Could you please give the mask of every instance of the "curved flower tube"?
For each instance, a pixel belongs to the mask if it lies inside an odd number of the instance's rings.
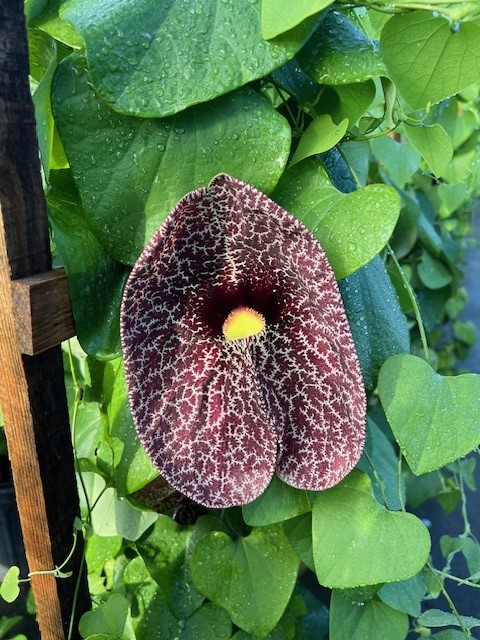
[[[221,508],[248,503],[263,493],[275,472],[288,484],[302,489],[321,490],[336,484],[353,468],[360,457],[364,441],[366,401],[358,360],[335,277],[321,246],[303,225],[255,188],[222,173],[207,186],[185,195],[161,226],[136,263],[125,288],[121,313],[121,335],[132,416],[141,442],[165,479],[180,492],[204,506]]]

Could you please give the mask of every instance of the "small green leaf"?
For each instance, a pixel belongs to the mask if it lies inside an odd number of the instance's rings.
[[[297,55],[297,60],[306,73],[321,84],[334,85],[342,85],[362,82],[386,73],[384,66],[377,47],[370,38],[360,31],[351,21],[338,11],[330,11],[310,39],[307,44]]]
[[[331,588],[346,588],[390,582],[406,579],[418,573],[426,563],[430,549],[430,537],[427,529],[421,520],[409,513],[389,511],[376,502],[369,476],[355,469],[339,484],[318,494],[313,505],[313,551],[316,573],[320,583]],[[374,561],[372,554],[374,548]]]
[[[188,617],[201,606],[204,598],[192,583],[190,564],[192,527],[183,527],[167,516],[160,515],[153,528],[145,533],[136,543],[137,548],[144,560],[149,573],[162,589],[172,613],[180,620]]]
[[[348,126],[348,119],[342,120],[338,125],[334,123],[330,115],[327,114],[316,117],[305,131],[300,141],[291,161],[292,166],[307,157],[327,151],[336,145],[344,136]]]
[[[479,445],[479,435],[478,417],[480,414],[480,374],[466,374],[453,377],[445,377],[437,373],[421,358],[409,355],[395,355],[387,360],[380,371],[378,386],[379,396],[392,430],[413,473],[419,475],[437,469],[465,455]]]
[[[384,603],[397,610],[416,618],[420,617],[422,600],[426,593],[426,585],[421,573],[407,580],[384,584],[378,592],[378,596]]]
[[[280,619],[289,601],[296,581],[298,566],[297,556],[291,548],[280,525],[271,525],[265,527],[255,528],[249,536],[233,541],[227,534],[220,532],[213,532],[201,538],[194,549],[192,559],[192,571],[194,580],[200,591],[213,602],[227,609],[233,622],[242,629],[257,636],[265,636],[274,628]]]
[[[409,625],[407,615],[389,607],[385,604],[376,600],[368,600],[361,606],[351,602],[338,592],[334,590],[331,601],[330,612],[330,638],[337,640],[381,640],[404,640],[407,634]]]
[[[276,476],[274,476],[269,486],[261,496],[252,502],[242,507],[244,520],[249,526],[262,526],[284,521],[304,513],[310,510],[310,504],[306,492],[292,487],[284,483]]]
[[[110,487],[105,490],[96,502],[95,507],[92,511],[92,526],[95,533],[101,536],[120,536],[131,541],[136,541],[157,519],[159,515],[154,512],[137,510],[127,499],[119,499],[114,489]]]
[[[404,128],[405,133],[411,145],[419,151],[434,175],[439,176],[445,171],[453,157],[453,148],[452,141],[450,137],[440,124],[436,123],[428,126],[410,126],[406,124]]]
[[[391,510],[401,510],[404,504],[400,501],[404,496],[404,489],[403,482],[400,483],[401,491],[400,497],[398,487],[398,461],[396,453],[391,443],[381,428],[376,424],[372,418],[368,416],[367,425],[367,432],[364,453],[356,467],[368,474],[371,480],[376,500]]]
[[[7,571],[0,585],[0,595],[6,602],[11,603],[15,601],[18,596],[20,592],[19,583],[19,578],[20,570],[18,566],[11,566]]]
[[[284,172],[273,194],[272,198],[309,228],[321,243],[338,280],[349,275],[370,261],[383,248],[393,232],[400,210],[400,197],[389,185],[373,184],[348,194],[341,193],[332,184],[323,165],[313,159],[306,159]]]
[[[466,321],[456,320],[453,326],[453,330],[456,337],[458,337],[461,341],[470,346],[476,345],[477,339],[477,331],[475,325],[470,321]]]
[[[332,4],[335,0],[297,0],[294,4],[287,0],[263,0],[262,5],[261,24],[263,37],[268,40],[273,38],[295,27],[309,17],[319,12]]]
[[[305,21],[295,29],[271,42],[266,42],[261,35],[261,3],[242,0],[227,2],[220,0],[204,0],[201,5],[195,7],[183,2],[147,0],[137,4],[133,13],[130,4],[111,0],[70,0],[60,7],[60,16],[75,26],[85,40],[88,60],[94,86],[106,102],[119,112],[147,117],[164,117],[181,111],[194,104],[209,101],[269,73],[292,57],[303,44],[317,22],[316,18]]]
[[[112,636],[121,640],[135,640],[127,599],[122,595],[118,593],[113,593],[105,603],[101,604],[94,610],[84,614],[80,620],[79,625],[79,630],[82,637],[87,638],[92,635],[96,636],[101,635]]]
[[[119,459],[115,461],[115,467],[111,471],[114,475],[117,492],[119,496],[126,496],[137,491],[148,484],[158,476],[158,472],[149,458],[139,440],[134,427],[130,410],[122,357],[107,362],[89,358],[87,362],[92,382],[92,389],[98,393],[97,401],[101,403],[102,412],[108,422],[109,436],[123,445],[119,454]]]
[[[84,47],[83,39],[75,29],[72,24],[59,17],[59,9],[66,0],[50,0],[43,11],[37,16],[33,22],[34,26],[48,34],[58,41],[61,42],[74,49],[78,49]]]
[[[312,537],[312,514],[309,512],[299,516],[283,522],[284,531],[290,544],[297,554],[300,559],[311,571],[315,571],[313,556]]]
[[[459,23],[459,29],[452,29],[448,20],[425,11],[414,11],[394,16],[385,25],[381,33],[380,48],[383,60],[394,83],[413,109],[424,109],[427,105],[437,103],[477,81],[480,76],[480,22],[476,21]]]
[[[394,140],[390,137],[385,135],[370,141],[371,150],[378,162],[381,176],[386,176],[385,181],[394,183],[397,187],[401,188],[408,182],[419,167],[421,158],[420,153],[408,142],[401,143]]]
[[[452,274],[443,262],[433,257],[426,251],[424,251],[417,270],[421,281],[428,288],[434,290],[443,288],[452,282]]]
[[[429,609],[422,614],[417,620],[420,625],[432,628],[436,627],[455,626],[461,626],[456,616],[451,613],[436,609]],[[468,616],[460,616],[463,624],[469,630],[473,628],[480,627],[480,619]]]

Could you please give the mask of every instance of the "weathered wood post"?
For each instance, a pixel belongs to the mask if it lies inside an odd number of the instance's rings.
[[[60,341],[74,334],[64,274],[52,272],[45,201],[42,187],[33,106],[29,93],[27,40],[22,0],[3,0],[0,4],[0,397],[28,565],[31,572],[53,569],[64,561],[72,548],[74,518],[79,514],[79,507],[65,390]],[[67,637],[74,604],[74,593],[79,579],[73,638],[78,638],[77,619],[90,605],[85,573],[81,575],[83,543],[80,539],[69,564],[64,570],[74,571],[70,579],[58,579],[50,574],[33,574],[31,581],[36,603],[42,640],[62,640]]]

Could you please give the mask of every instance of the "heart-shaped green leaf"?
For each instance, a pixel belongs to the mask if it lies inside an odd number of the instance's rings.
[[[307,74],[321,84],[334,85],[341,85],[362,82],[386,73],[378,48],[370,38],[363,33],[346,17],[342,13],[331,10],[305,46],[296,57],[301,66]]]
[[[348,126],[348,119],[343,119],[338,125],[334,123],[330,115],[326,114],[319,116],[313,120],[304,133],[292,158],[291,165],[295,164],[305,158],[317,154],[327,151],[337,144],[344,136]]]
[[[439,468],[465,455],[476,447],[480,441],[480,374],[466,374],[453,377],[445,377],[437,373],[421,358],[409,355],[395,355],[385,362],[379,374],[378,387],[380,399],[395,437],[413,473],[419,475]]]
[[[149,573],[162,589],[172,613],[179,619],[186,618],[199,608],[204,599],[192,583],[189,560],[190,551],[188,545],[194,529],[180,526],[168,516],[160,515],[153,528],[145,533],[137,542],[137,548],[144,560]]]
[[[459,23],[459,29],[452,29],[452,25],[444,18],[435,16],[429,12],[414,11],[409,13],[395,15],[386,23],[382,31],[380,42],[381,54],[391,77],[412,108],[421,109],[429,104],[434,104],[454,94],[477,81],[480,76],[480,25],[478,21]]]
[[[288,603],[296,581],[298,566],[298,558],[290,546],[280,525],[273,525],[254,529],[249,536],[234,541],[224,532],[213,532],[201,538],[194,549],[192,557],[192,570],[194,581],[201,592],[215,603],[224,607],[230,614],[232,621],[243,630],[258,636],[264,636],[272,630],[280,619]]]
[[[399,215],[400,207],[400,197],[391,187],[381,184],[373,184],[347,194],[342,193],[333,186],[323,165],[313,159],[306,159],[284,172],[272,196],[275,201],[292,214],[314,233],[325,251],[338,280],[349,275],[370,261],[386,244],[392,233]]]
[[[225,172],[249,183],[267,193],[273,189],[287,161],[290,148],[291,131],[287,122],[264,97],[249,88],[242,89],[204,105],[193,106],[189,111],[170,118],[146,119],[123,116],[109,109],[93,90],[83,57],[78,54],[65,59],[59,66],[54,81],[52,104],[57,124],[90,227],[99,241],[112,257],[121,262],[133,263],[158,227],[181,197],[200,186],[205,186],[218,173]]]
[[[305,21],[295,29],[271,42],[264,41],[261,34],[261,3],[245,0],[226,2],[222,0],[202,0],[202,5],[168,0],[145,0],[136,4],[133,13],[130,3],[116,0],[70,0],[61,7],[60,16],[75,26],[84,38],[94,85],[105,100],[121,113],[140,114],[144,117],[162,117],[176,113],[192,105],[214,99],[270,72],[291,58],[304,42],[317,22],[316,18]]]
[[[19,578],[20,570],[18,566],[11,566],[7,571],[0,585],[0,595],[6,602],[11,603],[17,598],[20,592],[19,583]]]
[[[85,613],[82,617],[79,624],[79,631],[84,639],[92,635],[98,635],[102,634],[109,635],[122,640],[135,640],[135,635],[133,630],[128,601],[124,596],[118,593],[114,593],[109,597],[107,601],[99,605],[95,610]]]
[[[272,524],[293,518],[310,510],[310,505],[307,492],[290,486],[283,482],[275,475],[267,488],[261,496],[252,502],[243,506],[242,509],[245,522],[251,526],[263,526],[268,524]]]
[[[262,35],[266,40],[271,39],[293,28],[310,16],[333,4],[334,0],[296,0],[295,4],[288,0],[262,0],[262,13],[261,17]]]
[[[415,516],[408,513],[390,511],[378,504],[373,495],[371,482],[368,476],[355,469],[339,485],[318,494],[313,505],[313,551],[316,574],[320,583],[330,588],[346,588],[390,582],[406,579],[418,573],[426,563],[430,549],[430,539],[427,527]]]
[[[408,618],[406,614],[396,610],[377,600],[371,599],[363,603],[352,602],[335,590],[332,595],[330,610],[330,637],[336,640],[392,640],[404,640],[408,631]]]
[[[418,150],[431,170],[436,176],[440,176],[447,168],[453,156],[453,145],[450,137],[440,124],[436,123],[428,126],[410,126],[405,124],[404,129],[406,135],[411,145]]]

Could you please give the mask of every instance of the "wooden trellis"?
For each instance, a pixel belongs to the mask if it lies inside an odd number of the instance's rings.
[[[29,93],[27,40],[22,0],[3,0],[0,4],[0,397],[25,548],[30,572],[50,570],[62,564],[72,548],[74,519],[79,513],[79,507],[65,390],[60,342],[74,334],[65,274],[52,269],[45,201],[42,187],[33,106]],[[70,579],[57,579],[51,574],[34,574],[31,579],[42,640],[62,640],[67,637],[77,588],[77,598],[72,638],[78,638],[78,618],[90,605],[85,572],[81,573],[83,548],[80,540],[69,564],[64,570],[74,572]]]

